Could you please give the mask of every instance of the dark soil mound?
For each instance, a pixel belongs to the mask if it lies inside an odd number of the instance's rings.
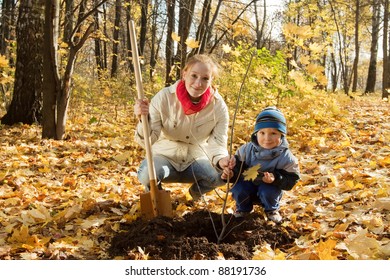
[[[266,242],[274,248],[285,250],[293,246],[294,239],[299,237],[297,232],[264,220],[258,213],[253,213],[244,219],[238,219],[225,214],[226,228],[224,238],[218,238],[221,234],[222,228],[221,215],[204,211],[197,211],[188,214],[181,218],[158,217],[148,221],[140,219],[132,223],[123,226],[121,232],[113,238],[110,250],[111,257],[121,256],[126,259],[130,259],[136,256],[132,253],[140,248],[152,259],[158,260],[217,259],[221,257],[228,259],[251,259],[254,246],[262,244]]]

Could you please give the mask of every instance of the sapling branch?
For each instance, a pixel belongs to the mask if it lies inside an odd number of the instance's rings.
[[[233,118],[230,138],[229,155],[230,156],[232,155],[234,131],[236,118],[239,106],[241,94],[243,90],[250,68],[252,61],[257,52],[256,48],[252,53],[248,64],[239,90],[237,99]],[[226,223],[225,218],[225,212],[229,193],[230,189],[230,178],[228,178],[226,186],[227,186],[227,188],[223,204],[221,216],[222,228],[220,235],[218,237],[218,245],[222,239],[225,237],[225,233],[227,228],[228,223]]]

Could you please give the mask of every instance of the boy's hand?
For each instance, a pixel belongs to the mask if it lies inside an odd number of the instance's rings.
[[[262,179],[264,183],[269,183],[269,184],[273,182],[274,182],[275,179],[274,174],[268,172],[264,172],[263,175]]]

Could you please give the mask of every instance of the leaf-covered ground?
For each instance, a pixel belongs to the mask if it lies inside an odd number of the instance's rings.
[[[164,185],[171,191],[175,217],[171,219],[161,218],[147,222],[139,219],[139,196],[143,189],[136,180],[136,170],[144,154],[133,142],[134,121],[130,108],[109,108],[104,113],[85,110],[83,104],[70,114],[67,137],[64,141],[42,140],[40,127],[21,125],[12,127],[0,126],[0,259],[143,259],[152,258],[187,259],[369,259],[390,259],[390,188],[390,121],[389,104],[373,96],[348,101],[336,102],[326,98],[321,101],[316,98],[292,101],[283,108],[289,120],[289,140],[292,150],[300,160],[302,180],[293,190],[285,194],[281,211],[285,221],[279,226],[267,221],[259,208],[244,222],[232,220],[228,227],[230,233],[218,244],[216,237],[220,231],[223,187],[206,195],[203,202],[190,204],[186,185]],[[258,110],[238,113],[234,130],[234,148],[245,141],[252,128],[252,121]],[[228,221],[235,204],[229,199],[226,214]],[[319,105],[313,106],[314,99]]]

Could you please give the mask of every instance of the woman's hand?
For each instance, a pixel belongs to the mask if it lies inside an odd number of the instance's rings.
[[[145,98],[146,99],[137,99],[135,100],[134,109],[134,113],[137,117],[139,120],[141,117],[141,115],[148,115],[149,113],[149,100]]]
[[[221,179],[226,180],[229,178],[233,177],[234,175],[233,171],[232,171],[236,164],[236,160],[234,156],[229,156],[222,158],[218,163],[220,167],[223,171],[221,175]]]

